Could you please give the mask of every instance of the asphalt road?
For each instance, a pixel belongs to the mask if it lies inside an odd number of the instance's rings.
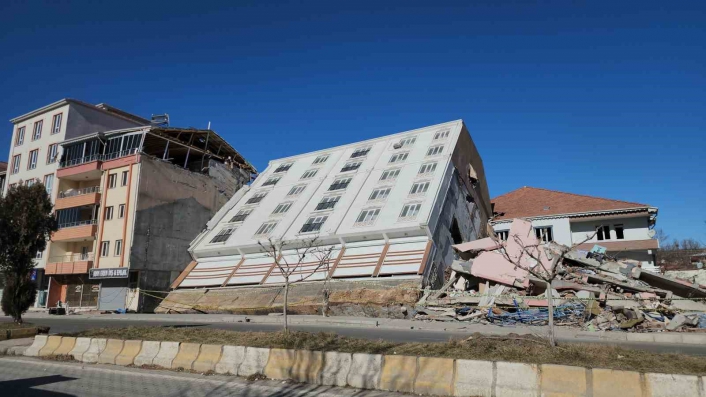
[[[27,358],[5,357],[0,359],[0,396],[58,397],[70,396],[101,397],[118,397],[129,396],[152,397],[188,397],[207,396],[211,397],[230,396],[259,397],[271,396],[304,397],[314,396],[321,397],[348,396],[363,397],[400,396],[404,394],[343,388],[338,388],[267,380],[250,382],[242,378],[222,376],[203,376],[194,374],[99,365],[85,366],[79,363],[60,363]]]
[[[205,323],[181,321],[161,321],[92,319],[83,318],[77,317],[45,318],[31,318],[26,320],[37,325],[50,327],[50,333],[72,333],[99,327],[156,326],[199,327],[222,329],[236,331],[267,332],[273,332],[281,330],[281,326],[276,324],[246,323]],[[398,343],[411,342],[444,342],[454,339],[463,339],[469,336],[469,332],[410,329],[391,329],[346,325],[320,325],[290,325],[290,329],[305,332],[331,332],[350,337],[375,340],[380,339]],[[628,342],[623,341],[614,343],[622,347],[644,350],[659,353],[677,353],[700,356],[706,356],[706,345],[682,344],[662,344],[651,342]],[[573,343],[600,343],[605,344],[610,342],[592,339],[570,338],[564,338],[558,337],[556,341],[560,344]],[[12,320],[8,317],[0,317],[0,322],[8,322]]]

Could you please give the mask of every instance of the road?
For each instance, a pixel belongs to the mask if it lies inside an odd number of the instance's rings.
[[[221,329],[235,331],[266,332],[273,332],[281,330],[281,324],[272,324],[237,322],[220,322],[210,323],[194,321],[182,321],[167,319],[156,321],[142,320],[86,318],[79,316],[67,316],[55,317],[46,317],[29,318],[25,320],[37,325],[50,327],[50,333],[72,333],[100,327],[155,326],[200,327]],[[444,342],[454,339],[467,339],[472,332],[459,330],[406,329],[348,325],[332,325],[318,324],[312,325],[290,324],[290,329],[297,331],[310,332],[332,332],[343,336],[366,339],[380,339],[398,343],[411,342]],[[557,336],[558,344],[575,343],[598,343],[607,344],[612,343],[623,347],[643,350],[659,353],[679,353],[700,356],[706,356],[706,345],[642,342],[610,341],[585,338]],[[0,322],[6,322],[11,321],[10,317],[0,317]]]
[[[129,396],[152,397],[188,397],[207,396],[211,397],[228,396],[261,397],[270,396],[305,397],[309,396],[326,397],[342,396],[361,397],[402,396],[404,394],[375,391],[368,391],[349,388],[339,388],[265,380],[251,382],[239,377],[213,376],[203,376],[194,374],[99,365],[84,366],[78,363],[60,363],[27,358],[3,357],[0,361],[0,395],[7,396],[51,397],[73,396],[98,397],[118,397]]]

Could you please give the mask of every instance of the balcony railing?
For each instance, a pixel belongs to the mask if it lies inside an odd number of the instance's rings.
[[[93,261],[95,256],[93,252],[88,253],[84,253],[71,254],[60,256],[53,256],[48,259],[48,263],[66,263],[86,261]]]
[[[131,155],[137,153],[137,149],[136,148],[134,149],[130,149],[117,152],[110,153],[103,155],[103,161],[107,161]]]
[[[95,161],[107,161],[135,154],[139,151],[135,148],[106,154],[96,154],[76,159],[64,161],[60,162],[59,168],[69,167],[83,164]]]
[[[70,222],[60,223],[59,225],[59,229],[60,229],[83,226],[90,225],[96,225],[97,223],[97,219],[93,219],[95,220],[89,220]]]
[[[60,192],[58,198],[66,198],[95,193],[100,193],[101,191],[100,186],[91,187],[79,189],[71,189]]]

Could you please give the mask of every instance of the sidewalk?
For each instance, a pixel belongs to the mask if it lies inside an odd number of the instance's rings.
[[[478,333],[501,336],[510,334],[527,335],[547,335],[548,331],[547,326],[527,326],[503,327],[494,325],[468,324],[457,322],[429,322],[413,320],[381,318],[347,317],[343,316],[329,317],[310,315],[289,315],[289,325],[299,325],[358,328],[373,328],[396,330],[419,330],[443,332],[465,333],[469,334]],[[282,316],[252,315],[200,314],[86,314],[59,316],[51,316],[45,313],[27,313],[24,318],[49,318],[57,320],[120,320],[156,322],[222,323],[282,324]],[[638,333],[607,331],[592,332],[563,327],[556,327],[556,338],[567,340],[589,340],[599,342],[651,342],[663,344],[706,344],[706,333],[665,332],[655,333]]]

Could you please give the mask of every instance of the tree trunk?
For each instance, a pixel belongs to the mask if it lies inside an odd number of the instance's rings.
[[[289,277],[285,275],[284,297],[283,311],[284,331],[286,333],[288,333],[288,320],[287,315],[288,301],[289,281]]]
[[[323,291],[323,301],[322,314],[324,317],[328,317],[329,305],[329,296],[330,292],[329,292],[328,288],[324,288]]]
[[[556,346],[555,336],[554,329],[554,313],[553,296],[551,282],[546,282],[547,293],[548,299],[548,318],[549,338],[549,342],[552,347]]]

